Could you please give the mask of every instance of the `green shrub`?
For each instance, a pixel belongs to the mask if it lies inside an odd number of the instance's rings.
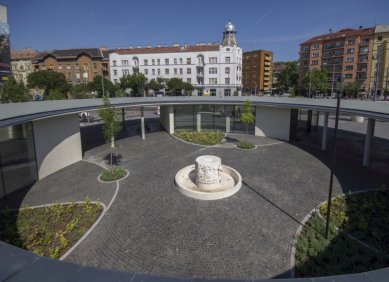
[[[111,170],[105,170],[101,175],[100,179],[103,181],[115,181],[122,178],[126,175],[127,171],[123,168],[115,168]]]
[[[369,192],[345,195],[336,197],[332,202],[330,220],[335,226],[342,229],[377,249],[382,249],[388,253],[389,253],[389,238],[388,234],[389,218],[389,191],[376,191],[372,192]],[[325,203],[320,206],[320,212],[324,218],[327,214],[327,203]]]
[[[203,145],[214,145],[218,144],[222,141],[224,137],[224,133],[220,131],[203,131],[199,132],[193,131],[182,131],[180,130],[173,134],[178,138],[192,143]]]
[[[389,258],[385,253],[372,250],[352,239],[345,233],[336,230],[334,226],[330,223],[329,236],[328,240],[324,237],[325,231],[325,221],[315,214],[306,222],[306,226],[302,231],[297,239],[296,248],[296,273],[298,277],[311,277],[357,273],[382,268],[389,266]]]
[[[247,141],[241,141],[237,143],[237,147],[239,148],[248,150],[249,149],[254,149],[255,147],[255,145]]]

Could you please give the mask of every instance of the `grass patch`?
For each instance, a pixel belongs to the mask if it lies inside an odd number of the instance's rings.
[[[386,191],[355,194],[337,197],[332,202],[330,218],[330,230],[328,239],[324,238],[325,230],[325,221],[316,213],[306,222],[307,228],[303,229],[297,240],[296,247],[296,275],[299,277],[311,277],[357,273],[387,267],[389,266],[388,242],[389,232],[389,193]],[[325,217],[327,213],[327,204],[323,204],[320,208],[320,214]],[[347,235],[349,234],[357,238],[361,243]],[[370,248],[362,244],[361,241],[371,247]]]
[[[5,211],[0,213],[0,240],[15,246],[31,251],[36,254],[53,258],[59,258],[84,235],[86,231],[90,228],[100,215],[103,210],[101,205],[87,201],[86,203],[58,204],[40,208],[28,208],[15,211]]]
[[[223,139],[225,134],[223,132],[219,131],[203,131],[199,132],[193,131],[178,131],[173,135],[178,138],[186,141],[189,142],[202,145],[215,145],[220,143]]]
[[[127,171],[123,168],[115,168],[111,170],[106,170],[101,174],[100,179],[103,181],[115,181],[124,177],[127,173]]]
[[[237,143],[237,147],[241,149],[249,150],[250,149],[254,149],[255,147],[255,145],[254,144],[247,141],[241,141]]]

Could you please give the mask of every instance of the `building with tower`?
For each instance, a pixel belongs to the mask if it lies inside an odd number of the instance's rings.
[[[193,45],[185,45],[175,44],[172,46],[163,46],[131,47],[123,49],[117,49],[110,53],[109,58],[111,81],[114,83],[119,83],[122,76],[138,73],[143,73],[149,80],[160,78],[168,79],[175,78],[179,78],[186,82],[191,83],[195,89],[191,95],[229,96],[234,95],[241,95],[242,83],[242,49],[237,45],[236,34],[237,32],[235,26],[229,21],[225,26],[223,33],[222,44],[208,43],[200,43]]]

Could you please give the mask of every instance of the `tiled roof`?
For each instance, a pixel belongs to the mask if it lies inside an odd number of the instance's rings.
[[[117,49],[112,52],[123,55],[126,54],[144,54],[165,53],[170,53],[191,52],[198,52],[213,51],[217,51],[221,48],[220,47],[219,45],[197,45],[193,46],[180,46],[158,47],[148,47],[144,48],[122,49]]]
[[[337,32],[321,35],[312,38],[300,44],[301,45],[302,45],[328,40],[333,40],[346,37],[360,36],[367,35],[373,35],[374,33],[374,28],[367,28],[363,29],[343,29]]]
[[[38,53],[38,52],[32,49],[23,49],[21,50],[12,50],[11,53],[11,60],[28,60],[34,58]]]
[[[43,60],[46,56],[50,55],[55,57],[57,60],[60,59],[75,59],[79,56],[83,54],[86,54],[92,58],[95,58],[102,59],[102,53],[101,53],[99,48],[83,48],[79,49],[73,49],[59,50],[55,50],[48,52],[41,52],[33,59],[36,61]]]

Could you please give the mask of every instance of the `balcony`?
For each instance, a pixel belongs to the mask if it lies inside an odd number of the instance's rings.
[[[198,78],[203,78],[204,77],[204,73],[200,72],[198,72],[197,75]]]

